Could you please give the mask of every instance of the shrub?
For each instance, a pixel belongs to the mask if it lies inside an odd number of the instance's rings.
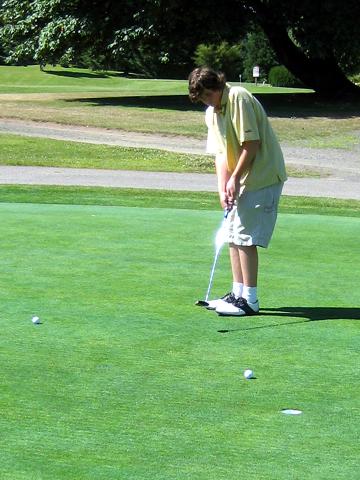
[[[301,87],[303,86],[302,82],[293,75],[286,67],[281,65],[282,66],[276,66],[271,68],[269,74],[269,82],[272,86],[283,87]]]
[[[360,73],[356,73],[358,74],[351,75],[349,78],[352,82],[358,85],[360,85]]]
[[[254,81],[253,76],[253,67],[257,65],[260,67],[260,74],[259,81],[263,81],[268,77],[269,71],[273,66],[279,64],[275,53],[271,47],[267,38],[260,28],[255,30],[247,33],[242,43],[243,72],[243,81],[252,82]]]
[[[200,44],[196,49],[193,59],[196,66],[203,66],[205,65],[216,70],[224,72],[229,80],[238,80],[240,74],[242,69],[241,56],[241,48],[239,44],[231,45],[228,42],[224,41],[219,44]]]

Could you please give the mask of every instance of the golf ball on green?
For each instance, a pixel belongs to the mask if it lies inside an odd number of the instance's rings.
[[[253,371],[250,369],[246,369],[244,372],[244,376],[246,379],[250,379],[254,377]]]
[[[35,324],[39,324],[40,322],[40,318],[37,316],[33,316],[32,319],[32,323]]]

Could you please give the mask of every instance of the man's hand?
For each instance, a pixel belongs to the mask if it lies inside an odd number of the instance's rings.
[[[226,185],[226,203],[228,208],[231,208],[234,204],[238,196],[239,190],[239,182],[232,176],[231,176]]]
[[[225,190],[229,207],[232,207],[236,201],[239,194],[240,186],[240,180],[244,173],[248,171],[251,167],[251,165],[255,158],[256,153],[260,146],[260,142],[257,140],[252,141],[248,141],[243,143],[241,148],[241,152],[235,169],[232,173],[227,182]]]
[[[220,201],[220,202],[222,209],[226,209],[225,208],[229,209],[228,195],[227,195],[226,191],[219,193]]]

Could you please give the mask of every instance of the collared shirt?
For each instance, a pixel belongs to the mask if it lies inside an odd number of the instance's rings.
[[[220,111],[216,112],[213,107],[208,107],[206,111],[206,123],[208,127],[208,135],[207,152],[212,154],[225,156],[229,172],[233,172],[239,159],[242,149],[242,144],[247,141],[260,140],[259,148],[249,170],[243,174],[240,180],[240,186],[250,190],[256,190],[280,182],[284,182],[287,178],[283,155],[279,143],[262,106],[258,100],[245,89],[241,87],[231,87],[227,83],[222,94]]]

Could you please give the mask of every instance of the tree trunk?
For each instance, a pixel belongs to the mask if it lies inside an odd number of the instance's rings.
[[[330,57],[318,58],[309,58],[291,40],[285,27],[277,22],[270,10],[266,8],[263,3],[259,9],[259,2],[256,2],[257,8],[260,14],[256,16],[256,20],[263,29],[268,38],[271,45],[277,55],[280,62],[308,87],[313,89],[319,94],[327,97],[360,96],[360,88],[350,81],[339,67],[335,59]]]

